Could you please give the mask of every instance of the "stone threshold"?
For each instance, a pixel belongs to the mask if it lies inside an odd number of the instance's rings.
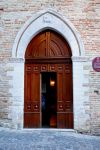
[[[45,131],[43,132],[47,131],[51,131],[52,133],[52,131],[63,132],[72,132],[77,133],[77,131],[73,129],[64,129],[58,128],[60,129],[56,128],[24,128],[20,130],[27,131]]]
[[[78,132],[74,129],[64,129],[58,128],[60,129],[56,128],[23,128],[19,129],[18,127],[18,129],[10,128],[0,127],[0,131],[4,130],[2,131],[6,130],[4,131],[25,131],[30,132],[34,131],[47,132],[47,131],[50,132],[56,131],[57,132],[71,132],[76,133]]]

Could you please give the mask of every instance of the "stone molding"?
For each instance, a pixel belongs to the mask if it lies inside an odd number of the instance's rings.
[[[50,29],[55,31],[62,35],[66,40],[69,44],[71,48],[72,52],[72,56],[84,56],[84,47],[81,38],[79,34],[76,30],[75,28],[71,23],[71,22],[62,16],[58,14],[58,13],[51,10],[47,10],[43,12],[41,12],[41,14],[36,15],[30,18],[21,29],[18,33],[14,42],[12,53],[12,57],[15,58],[24,58],[25,53],[27,46],[32,38],[40,32],[46,29]]]
[[[22,58],[7,58],[9,59],[5,58],[7,59],[2,59],[4,60],[0,59],[0,63],[24,63],[26,61]]]
[[[74,62],[89,62],[93,59],[91,58],[86,56],[82,57],[83,56],[79,56],[75,57],[77,56],[72,56],[71,58],[73,63]],[[9,59],[4,60],[6,59],[2,60],[0,60],[1,63],[5,62],[4,63],[6,62],[15,63],[24,63],[25,61],[25,59],[21,58],[7,58]]]
[[[10,58],[9,61],[11,63],[24,63],[25,60],[22,58]]]
[[[90,60],[91,62],[90,57],[85,56],[81,56],[75,57],[77,56],[72,56],[72,62],[90,62]]]

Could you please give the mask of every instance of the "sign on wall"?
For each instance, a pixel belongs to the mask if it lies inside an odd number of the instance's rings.
[[[96,72],[100,72],[100,57],[95,57],[92,62],[92,66],[93,68]]]

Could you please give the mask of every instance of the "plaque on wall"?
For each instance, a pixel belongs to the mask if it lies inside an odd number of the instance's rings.
[[[92,66],[93,68],[96,72],[100,72],[100,57],[95,57],[92,62]]]

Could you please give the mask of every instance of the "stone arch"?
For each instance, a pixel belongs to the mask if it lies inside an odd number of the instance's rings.
[[[14,70],[12,74],[13,79],[12,84],[13,88],[11,91],[14,103],[13,104],[12,114],[16,114],[16,116],[12,117],[12,126],[15,128],[19,128],[17,127],[23,128],[23,122],[24,98],[24,68],[25,52],[28,45],[32,38],[36,36],[39,33],[44,30],[49,29],[53,30],[63,36],[69,45],[71,49],[72,53],[73,73],[73,97],[74,125],[74,129],[77,129],[82,128],[82,124],[84,126],[85,119],[83,123],[83,120],[79,121],[80,113],[80,106],[83,106],[84,101],[82,97],[84,93],[83,88],[82,80],[84,80],[83,73],[83,63],[87,61],[87,60],[84,55],[84,47],[81,38],[79,34],[69,20],[58,14],[58,13],[51,10],[41,12],[39,15],[30,18],[25,24],[18,33],[14,42],[14,43],[12,51],[13,64]],[[83,110],[83,114],[85,117],[84,108]],[[78,108],[77,106],[77,102],[79,106]]]
[[[83,56],[84,54],[84,48],[82,42],[82,41],[79,34],[69,20],[66,19],[57,13],[53,11],[49,10],[48,10],[44,12],[40,12],[42,13],[36,17],[31,17],[31,19],[29,19],[21,29],[17,35],[16,39],[15,40],[12,52],[12,56],[15,58],[24,58],[26,48],[31,39],[41,31],[46,29],[50,29],[54,30],[60,34],[66,39],[70,46],[72,51],[72,56]]]

